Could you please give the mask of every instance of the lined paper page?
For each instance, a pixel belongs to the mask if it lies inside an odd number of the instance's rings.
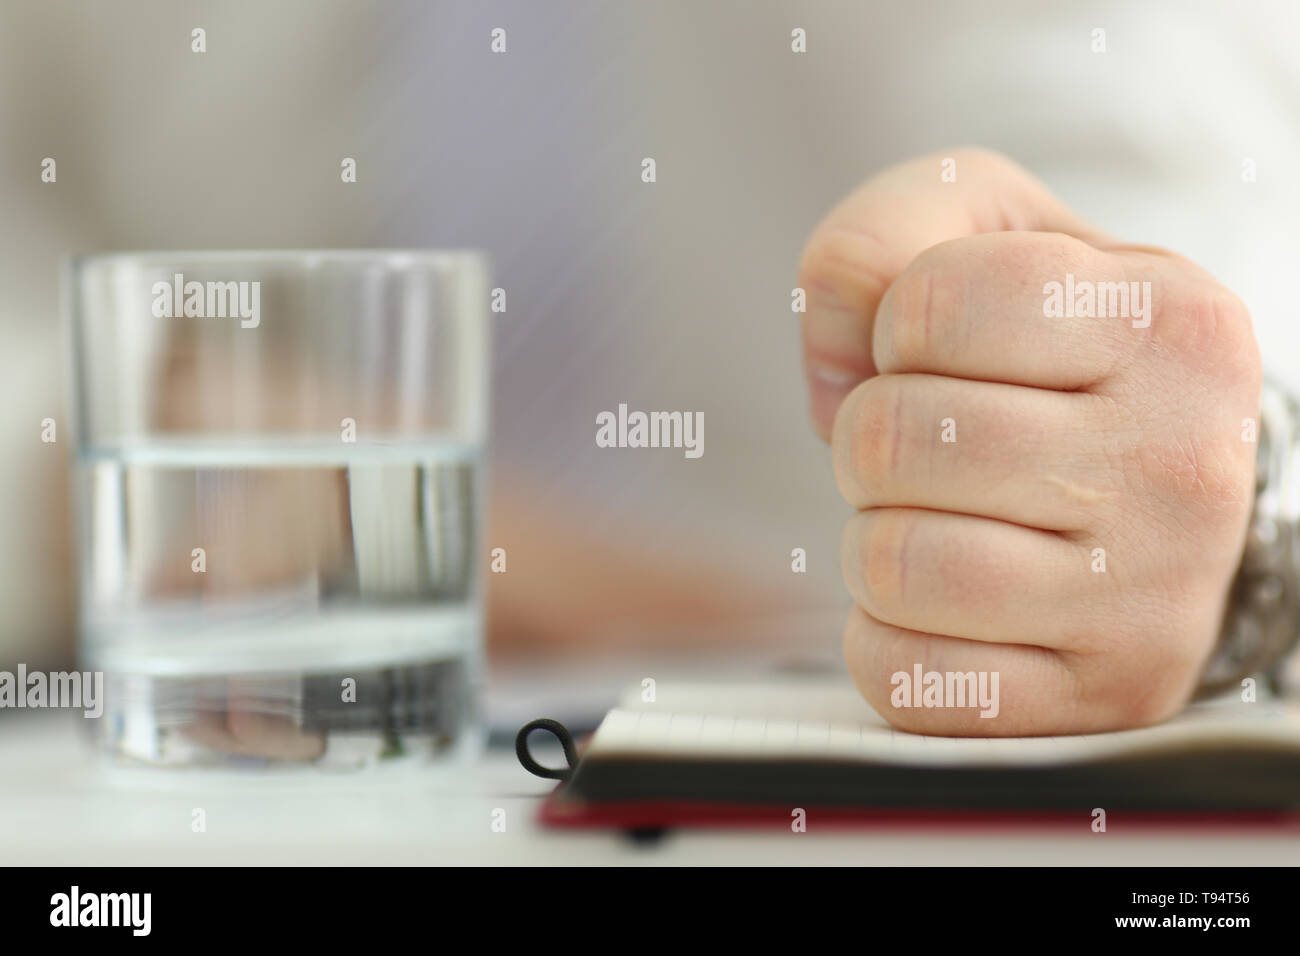
[[[862,700],[848,680],[817,678],[746,684],[658,684],[653,702],[643,701],[641,688],[630,691],[600,725],[587,753],[593,756],[673,756],[730,759],[821,759],[928,765],[1020,766],[1095,760],[1129,753],[1170,751],[1193,746],[1240,748],[1271,747],[1300,751],[1300,704],[1263,701],[1248,704],[1232,699],[1195,705],[1164,725],[1136,730],[1084,736],[1017,738],[949,738],[916,735],[894,730]]]

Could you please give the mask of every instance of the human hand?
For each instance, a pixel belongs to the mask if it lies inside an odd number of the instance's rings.
[[[856,602],[843,638],[848,665],[862,694],[890,723],[910,731],[956,735],[1037,735],[1114,730],[1162,721],[1185,704],[1215,643],[1252,505],[1256,445],[1250,427],[1259,410],[1260,360],[1246,308],[1204,270],[1167,250],[1118,243],[1077,219],[1028,174],[1005,158],[982,150],[960,150],[914,160],[884,171],[849,196],[817,227],[802,256],[799,283],[808,296],[802,334],[814,425],[831,446],[837,484],[856,511],[841,543],[844,577]],[[909,676],[923,672],[997,674],[998,715],[983,718],[979,707],[900,706],[900,672]],[[940,179],[945,155],[955,160],[956,183]],[[1100,293],[1087,316],[1086,290]]]

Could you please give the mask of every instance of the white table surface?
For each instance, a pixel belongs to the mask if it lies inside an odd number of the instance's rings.
[[[1022,829],[821,831],[812,815],[808,832],[681,830],[652,845],[638,845],[619,834],[546,830],[535,824],[535,812],[551,784],[523,772],[509,750],[491,750],[478,764],[453,770],[328,776],[316,772],[286,780],[245,772],[104,771],[78,734],[76,713],[45,711],[6,716],[0,723],[0,863],[45,865],[225,865],[236,864],[409,865],[448,864],[854,864],[1223,865],[1300,863],[1300,829],[1199,831],[1184,827],[1126,832],[1113,824],[1107,834],[1093,834],[1084,819],[1076,831]],[[506,832],[492,832],[492,814],[497,807],[506,810]],[[206,833],[191,830],[192,810],[206,810]]]

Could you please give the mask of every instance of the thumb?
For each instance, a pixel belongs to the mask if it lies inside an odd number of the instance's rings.
[[[1025,230],[1065,233],[1094,244],[1110,243],[1110,239],[1078,219],[1028,172],[999,154],[980,149],[964,148],[921,157],[884,170],[847,197],[824,218],[806,244],[799,266],[799,286],[806,292],[806,311],[802,318],[804,372],[809,385],[813,423],[821,437],[828,440],[836,411],[844,398],[858,383],[877,373],[872,360],[873,325],[878,306],[888,287],[917,255],[940,242],[995,231]]]

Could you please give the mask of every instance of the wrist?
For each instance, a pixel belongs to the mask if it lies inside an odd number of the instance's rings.
[[[1231,585],[1218,645],[1203,673],[1198,689],[1198,697],[1220,692],[1254,674],[1271,673],[1300,640],[1300,404],[1277,384],[1265,381],[1261,395],[1261,407],[1257,425],[1257,441],[1255,498],[1239,568]]]

